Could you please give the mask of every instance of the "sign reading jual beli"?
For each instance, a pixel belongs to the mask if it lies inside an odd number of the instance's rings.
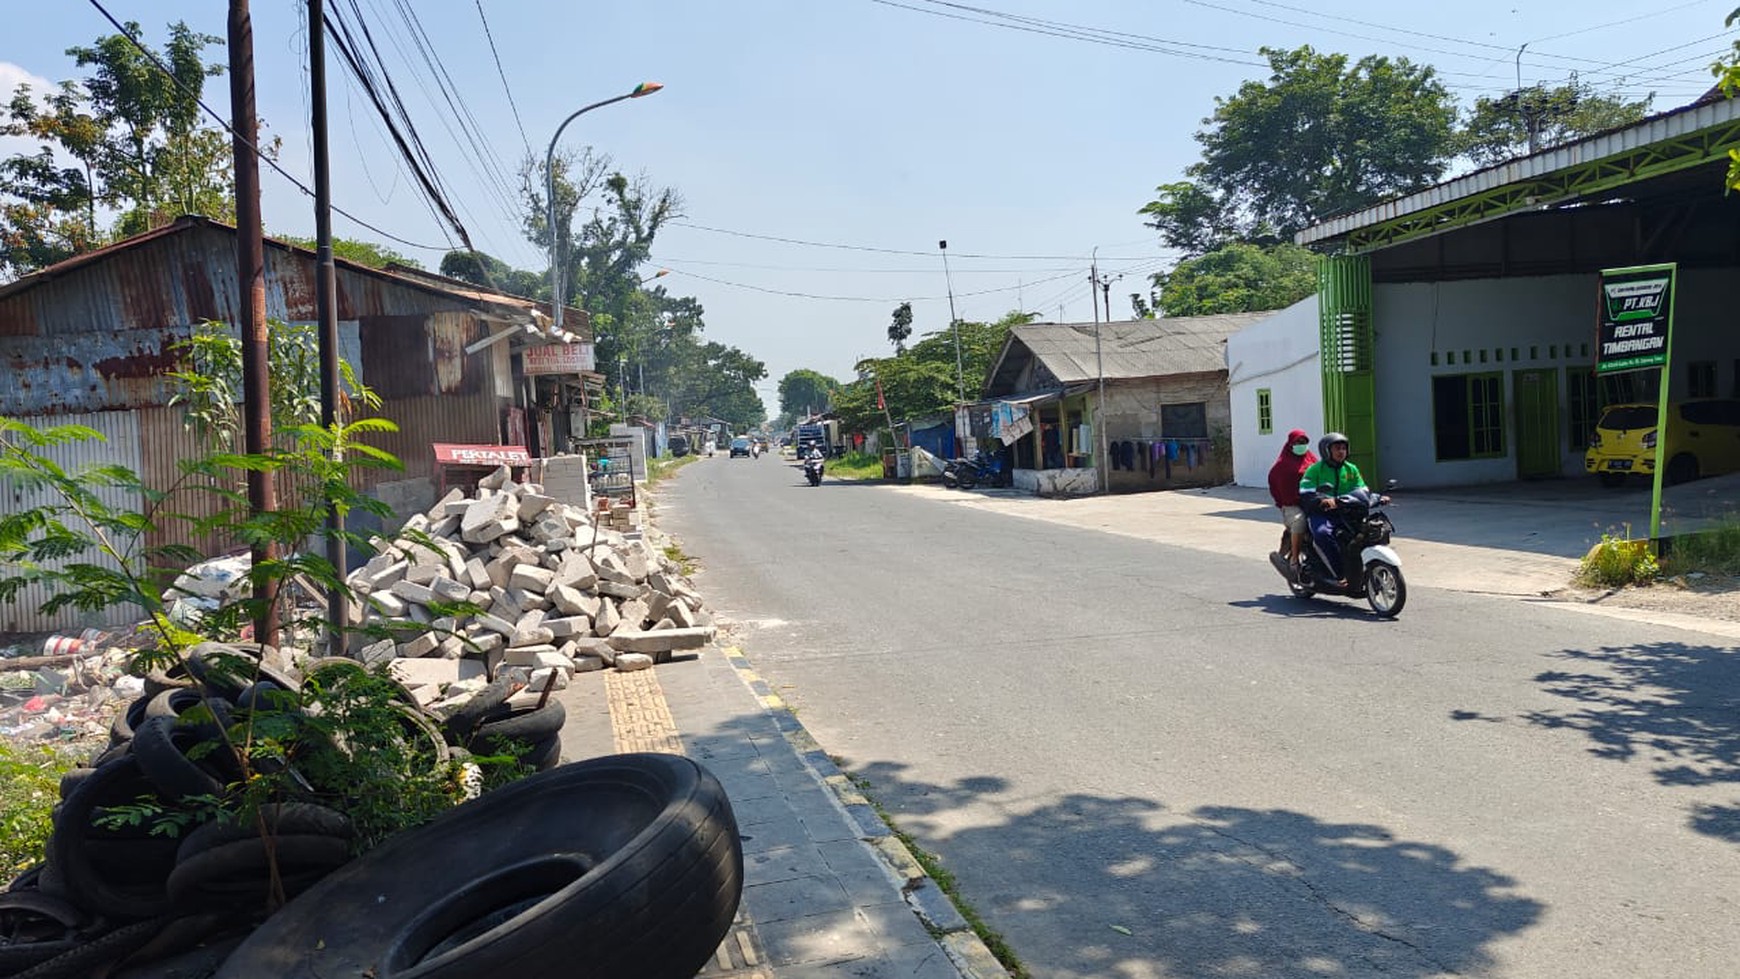
[[[1602,270],[1600,279],[1602,302],[1596,363],[1596,373],[1611,373],[1666,365],[1671,327],[1676,266],[1672,264]]]

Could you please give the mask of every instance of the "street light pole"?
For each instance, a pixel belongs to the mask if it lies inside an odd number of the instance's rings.
[[[957,363],[957,377],[959,401],[964,403],[964,372],[959,330],[959,323],[952,294],[952,279],[950,275],[946,252],[947,240],[940,240],[939,245],[945,270],[945,281],[948,297]]]
[[[630,92],[587,105],[568,116],[557,128],[549,144],[546,156],[547,223],[550,236],[552,317],[555,329],[562,329],[563,309],[560,238],[556,225],[557,214],[553,167],[554,150],[563,130],[576,118],[592,110],[624,100],[642,97],[660,90],[662,85],[655,82],[645,82],[638,85]]]
[[[1096,467],[1100,473],[1102,493],[1109,494],[1109,474],[1108,441],[1105,426],[1105,388],[1099,308],[1096,295],[1099,282],[1097,270],[1097,249],[1096,245],[1090,269],[1090,295],[1096,299],[1094,306],[1094,328],[1098,393],[1098,404],[1094,428],[1097,442]],[[1108,294],[1107,320],[1109,323],[1109,298]]]

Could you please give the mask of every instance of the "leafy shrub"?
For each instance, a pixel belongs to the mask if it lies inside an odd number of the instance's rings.
[[[1604,533],[1601,540],[1582,560],[1577,577],[1580,583],[1596,587],[1620,587],[1633,584],[1648,584],[1660,576],[1661,569],[1652,551],[1648,540],[1633,540],[1610,533]]]
[[[73,759],[48,746],[12,746],[0,741],[0,880],[10,880],[28,867],[42,862],[52,828],[51,809],[58,801],[60,777],[76,765]]]

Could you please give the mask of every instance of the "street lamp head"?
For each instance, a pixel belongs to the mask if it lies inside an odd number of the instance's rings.
[[[655,82],[643,82],[638,85],[629,93],[629,97],[633,98],[637,98],[652,94],[662,89],[662,84]]]

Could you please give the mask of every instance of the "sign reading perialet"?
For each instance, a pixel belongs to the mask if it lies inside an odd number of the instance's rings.
[[[1660,367],[1666,363],[1672,316],[1676,264],[1602,270],[1600,279],[1602,306],[1595,371],[1601,374]]]

